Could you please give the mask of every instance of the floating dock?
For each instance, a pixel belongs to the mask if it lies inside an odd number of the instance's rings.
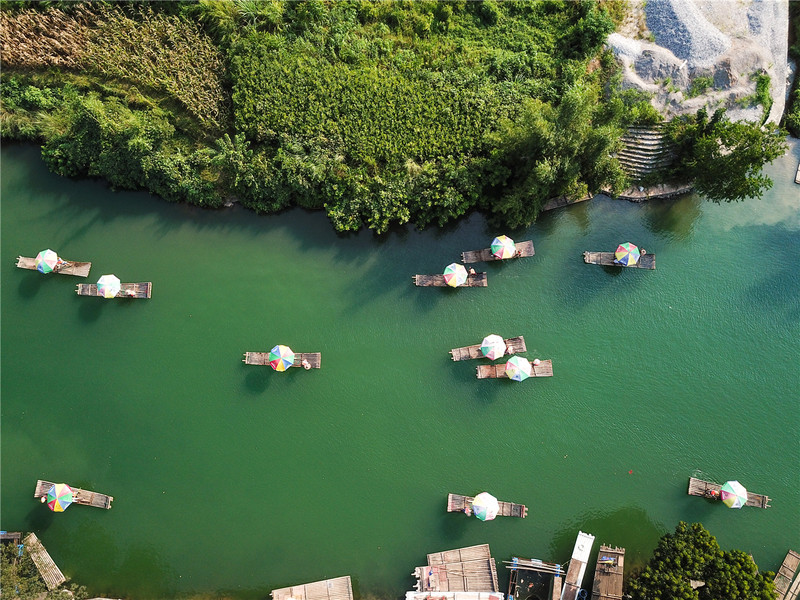
[[[80,262],[63,260],[53,271],[53,273],[83,277],[88,277],[91,266],[91,262]],[[37,270],[35,258],[18,256],[16,266],[20,268],[32,270]]]
[[[597,560],[591,600],[621,600],[623,596],[623,577],[625,549],[601,545]]]
[[[474,497],[452,494],[448,494],[447,512],[462,512],[472,517],[472,504]],[[500,508],[497,516],[503,516],[525,518],[528,510],[525,505],[501,501],[498,501]]]
[[[114,298],[136,298],[147,299],[151,298],[152,282],[143,282],[141,283],[122,283],[120,290]],[[104,297],[97,290],[97,284],[77,284],[76,294],[83,296],[95,296]]]
[[[114,497],[78,488],[69,485],[73,492],[73,501],[76,503],[106,509],[110,509]],[[34,498],[40,498],[45,497],[48,491],[55,484],[47,481],[38,480],[34,496]]]
[[[480,262],[486,262],[502,260],[510,260],[508,259],[499,259],[492,255],[491,247],[474,251],[467,251],[462,253],[462,262],[466,264]],[[516,253],[513,258],[524,257],[529,257],[535,255],[533,243],[531,240],[515,243]]]
[[[505,367],[505,363],[499,364],[482,364],[477,367],[477,379],[498,378],[507,378]],[[531,363],[532,371],[532,377],[552,377],[553,373],[552,360],[548,359],[546,360],[541,360],[537,366]]]
[[[425,287],[453,287],[446,284],[443,274],[431,275],[422,275],[418,274],[412,277],[416,286]],[[481,273],[469,274],[466,283],[458,287],[488,287],[488,277],[486,272]]]
[[[25,547],[43,579],[49,591],[57,588],[67,580],[50,556],[42,544],[34,533],[29,533],[25,538],[23,542]]]
[[[720,492],[722,485],[690,477],[689,481],[688,492],[689,495],[711,498],[710,491]],[[748,492],[748,499],[745,506],[763,508],[767,508],[771,507],[770,503],[770,498],[767,496]]]
[[[585,251],[583,255],[585,263],[626,268],[635,268],[655,270],[655,254],[645,254],[641,256],[635,265],[627,266],[615,262],[615,252],[593,252]]]
[[[774,579],[776,596],[776,600],[791,600],[786,598],[787,594],[790,590],[791,583],[795,576],[795,572],[800,564],[800,554],[790,549],[785,558]],[[797,579],[795,589],[799,584],[800,578]]]
[[[595,539],[593,535],[579,531],[567,571],[561,595],[561,600],[576,600],[578,594],[580,590],[593,543]]]
[[[451,349],[450,353],[453,361],[458,361],[485,358],[481,350],[481,344]],[[516,337],[504,339],[506,346],[506,354],[513,354],[527,351],[523,335]]]
[[[550,594],[551,600],[558,600],[561,594],[564,571],[561,565],[536,559],[527,559],[512,557],[512,561],[504,561],[510,570],[509,587],[509,600],[525,600],[530,594],[530,588],[538,583],[534,577],[548,577],[552,575]],[[531,571],[536,575],[531,575]]]
[[[303,361],[305,360],[309,363],[309,368],[321,368],[321,353],[295,353],[295,359],[291,367],[303,367]],[[262,366],[269,365],[269,359],[268,361],[269,352],[246,352],[243,361],[245,364]]]
[[[353,596],[352,585],[350,576],[344,576],[335,578],[273,590],[269,593],[273,600],[353,600]]]
[[[499,591],[495,560],[491,557],[488,544],[484,544],[427,555],[428,565],[416,568],[412,574],[418,579],[415,587],[418,592],[495,592]]]

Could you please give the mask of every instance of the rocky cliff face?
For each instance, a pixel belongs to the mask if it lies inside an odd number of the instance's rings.
[[[695,112],[704,105],[711,113],[718,108],[726,107],[730,119],[760,122],[763,117],[763,107],[755,102],[758,75],[768,75],[770,79],[770,95],[774,100],[767,120],[778,123],[784,110],[787,86],[788,64],[788,0],[629,0],[629,16],[619,30],[609,36],[608,43],[623,67],[623,87],[640,89],[653,94],[652,104],[666,117]]]

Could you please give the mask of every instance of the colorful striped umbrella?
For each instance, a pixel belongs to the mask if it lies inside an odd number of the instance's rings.
[[[532,376],[532,365],[527,359],[521,356],[513,356],[508,361],[505,366],[506,373],[509,378],[516,381],[522,381]]]
[[[492,520],[497,516],[500,507],[497,499],[487,492],[483,492],[474,497],[472,504],[472,510],[474,515],[479,519],[483,521]]]
[[[514,241],[505,235],[495,237],[491,244],[491,251],[493,256],[498,259],[505,259],[513,257],[516,253],[516,249]]]
[[[121,288],[121,282],[114,274],[108,274],[100,277],[97,283],[97,289],[99,294],[106,299],[115,297],[119,292]]]
[[[452,263],[446,267],[444,271],[444,277],[446,284],[452,287],[457,287],[462,285],[467,282],[468,274],[466,268],[462,265],[458,263]]]
[[[72,489],[66,484],[60,483],[58,484],[54,484],[48,491],[46,495],[46,501],[49,508],[54,512],[63,512],[74,500]]]
[[[491,334],[484,338],[481,344],[481,351],[483,355],[491,360],[494,360],[501,357],[505,354],[506,348],[505,342],[501,336],[495,334]]]
[[[295,354],[288,346],[282,345],[277,345],[269,351],[268,359],[269,363],[272,368],[277,371],[285,371],[293,365],[295,358]]]
[[[730,508],[740,508],[746,504],[748,498],[747,491],[742,484],[735,480],[726,482],[721,488],[720,493],[720,498],[724,504]]]
[[[38,271],[45,274],[53,272],[60,260],[56,252],[50,249],[46,249],[38,253],[35,259],[35,266]]]
[[[627,241],[626,243],[620,244],[615,252],[615,262],[625,266],[631,266],[636,265],[641,255],[641,254],[637,246]]]

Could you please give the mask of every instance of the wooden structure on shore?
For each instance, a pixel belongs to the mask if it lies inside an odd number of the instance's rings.
[[[114,298],[136,298],[147,299],[151,298],[152,282],[143,282],[141,283],[122,283],[120,290]],[[104,297],[97,290],[97,284],[77,284],[76,294],[83,296],[95,296]]]
[[[720,492],[722,485],[690,477],[689,481],[688,492],[689,495],[698,496],[709,498],[719,498],[719,495],[712,495],[711,492]],[[748,499],[745,506],[764,508],[770,508],[770,499],[768,496],[747,492]]]
[[[413,276],[414,281],[416,286],[425,287],[453,287],[446,284],[443,274],[427,275],[422,275],[418,274]],[[466,283],[458,287],[488,287],[488,277],[486,272],[469,274]]]
[[[451,349],[450,353],[453,361],[458,361],[474,359],[485,358],[481,350],[481,344],[464,347]],[[506,354],[508,355],[527,351],[523,335],[516,337],[504,339],[506,346]]]
[[[13,542],[16,544],[20,544],[22,535],[21,532],[14,532],[0,531],[0,542],[6,542],[8,541]]]
[[[273,590],[269,593],[273,600],[353,600],[352,582],[350,576],[343,576],[335,578]]]
[[[303,360],[307,361],[309,368],[321,368],[321,353],[295,353],[295,358],[292,367],[303,367]],[[263,366],[270,365],[268,360],[269,352],[246,352],[243,361],[246,364]]]
[[[466,264],[480,262],[486,262],[502,260],[510,260],[508,259],[499,259],[492,255],[491,247],[474,251],[467,251],[462,253],[462,262]],[[513,258],[524,257],[529,257],[535,255],[533,243],[531,240],[515,243],[516,252]]]
[[[25,547],[43,579],[48,589],[52,590],[57,588],[66,581],[66,578],[52,559],[42,544],[34,533],[29,533],[24,540]]]
[[[477,367],[477,379],[498,378],[507,378],[505,363],[498,364],[482,364]],[[552,360],[548,359],[546,360],[541,360],[539,364],[535,366],[531,361],[532,373],[532,377],[553,377]]]
[[[447,512],[462,512],[472,517],[472,503],[475,498],[451,493],[448,495]],[[501,501],[498,501],[500,508],[497,516],[503,516],[525,518],[528,510],[525,505]]]
[[[73,492],[73,501],[76,503],[106,509],[110,509],[114,497],[70,486]],[[38,480],[34,496],[34,498],[44,498],[55,483],[41,480]]]
[[[795,586],[791,585],[800,562],[800,554],[792,550],[789,550],[774,579],[776,596],[776,600],[794,600],[797,594],[797,589],[800,584],[800,576],[795,582]],[[790,587],[793,587],[795,591],[794,596],[790,598],[786,596],[790,591]]]
[[[576,600],[579,591],[580,591],[585,571],[589,558],[594,539],[593,535],[579,531],[568,568],[564,583],[560,600]]]
[[[623,577],[625,548],[601,545],[597,560],[592,592],[592,600],[621,600],[623,596]]]
[[[52,272],[58,274],[70,275],[82,277],[88,277],[91,266],[91,262],[77,262],[64,260],[54,268]],[[20,268],[32,270],[37,270],[35,258],[18,256],[16,266]]]
[[[417,580],[415,587],[418,592],[495,592],[499,591],[495,560],[491,557],[488,544],[484,544],[427,555],[428,565],[415,568],[413,574]]]
[[[508,596],[514,600],[524,600],[529,595],[527,590],[524,586],[526,578],[525,571],[530,571],[553,576],[550,594],[551,600],[559,600],[562,590],[562,584],[564,573],[563,568],[558,563],[551,563],[535,559],[524,559],[516,557],[512,557],[512,561],[505,561],[506,567],[510,569],[509,588]]]
[[[595,252],[585,251],[583,255],[585,263],[626,268],[635,268],[655,270],[655,254],[642,254],[635,265],[623,265],[615,262],[615,252]]]

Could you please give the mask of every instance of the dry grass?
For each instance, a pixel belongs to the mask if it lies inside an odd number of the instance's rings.
[[[80,68],[89,37],[89,23],[93,15],[87,8],[82,8],[71,16],[59,10],[52,10],[45,12],[33,10],[25,10],[18,12],[0,11],[0,44],[3,67],[35,69],[53,66],[71,68]]]

